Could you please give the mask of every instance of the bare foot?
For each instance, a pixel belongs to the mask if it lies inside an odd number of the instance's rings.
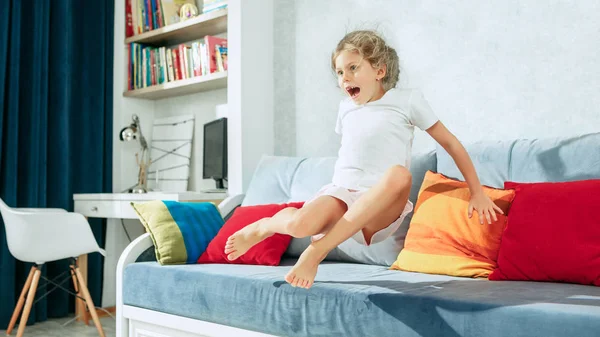
[[[229,255],[226,257],[230,260],[235,260],[244,254],[256,244],[273,235],[272,233],[267,233],[261,230],[260,223],[266,219],[262,219],[243,228],[230,236],[227,240],[225,247],[224,253]]]
[[[296,263],[285,277],[285,280],[293,286],[308,289],[313,285],[314,281],[320,262],[326,257],[327,253],[315,248],[314,245],[310,245],[301,255]]]

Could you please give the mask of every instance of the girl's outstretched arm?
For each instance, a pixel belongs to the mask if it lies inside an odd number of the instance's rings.
[[[472,218],[473,210],[478,211],[480,223],[483,224],[485,218],[488,224],[492,223],[492,219],[497,222],[496,211],[503,214],[502,210],[498,206],[494,204],[488,196],[484,194],[482,186],[480,182],[473,164],[466,150],[460,142],[445,126],[442,122],[438,121],[431,127],[427,131],[448,153],[453,159],[468,185],[471,193],[471,198],[468,209],[468,215]]]

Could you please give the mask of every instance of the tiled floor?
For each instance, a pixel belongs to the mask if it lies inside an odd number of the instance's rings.
[[[73,321],[65,326],[62,326],[74,317],[65,317],[67,318],[53,319],[26,327],[25,332],[23,337],[95,337],[100,336],[91,319],[89,327],[82,323]],[[104,317],[100,319],[106,337],[116,337],[116,324],[114,318],[108,317]],[[12,330],[11,336],[16,336],[17,329],[17,325],[13,331]],[[0,330],[0,335],[5,337],[6,331],[4,330]]]

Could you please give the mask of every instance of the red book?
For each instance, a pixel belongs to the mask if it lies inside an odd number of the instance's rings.
[[[218,71],[218,67],[216,59],[216,46],[219,45],[227,48],[227,39],[210,36],[206,36],[205,39],[208,55],[209,73],[212,73]]]
[[[181,71],[181,79],[185,79],[188,78],[187,73],[185,58],[186,49],[185,48],[184,44],[180,44],[178,47],[179,53],[179,71]]]
[[[179,80],[183,78],[182,77],[179,59],[179,50],[177,49],[173,49],[172,52],[172,58],[173,66],[174,70],[175,80]]]
[[[126,8],[125,7],[126,19],[126,37],[130,37],[134,35],[132,19],[132,12],[131,1],[133,0],[126,0],[125,4]]]
[[[164,27],[164,25],[162,17],[162,11],[161,9],[162,5],[161,0],[156,0],[156,17],[158,25],[159,29],[160,28]]]
[[[154,14],[152,10],[151,0],[146,0],[146,6],[147,12],[146,10],[148,20],[149,30],[153,30],[154,29],[153,22],[152,17],[153,19],[153,14]]]
[[[150,63],[151,77],[152,85],[156,85],[157,84],[156,73],[156,64],[155,51],[156,50],[152,49],[150,51]]]

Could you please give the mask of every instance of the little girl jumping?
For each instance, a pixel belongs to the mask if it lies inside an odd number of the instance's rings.
[[[396,52],[377,33],[370,31],[355,31],[346,35],[338,44],[331,58],[331,65],[337,76],[339,86],[348,97],[340,102],[335,132],[342,136],[341,145],[335,167],[332,183],[325,186],[300,209],[288,208],[282,210],[272,217],[262,219],[229,236],[225,249],[229,260],[237,259],[257,243],[276,233],[287,234],[297,238],[311,236],[313,240],[284,279],[293,286],[307,288],[312,286],[319,264],[331,250],[349,238],[365,245],[381,242],[396,231],[406,215],[412,211],[413,205],[408,199],[411,185],[410,163],[414,126],[427,132],[451,155],[468,184],[471,194],[468,215],[472,216],[474,209],[478,214],[480,223],[498,221],[495,212],[503,213],[484,193],[469,155],[454,135],[439,121],[421,92],[417,90],[395,88],[399,77],[399,60]]]

